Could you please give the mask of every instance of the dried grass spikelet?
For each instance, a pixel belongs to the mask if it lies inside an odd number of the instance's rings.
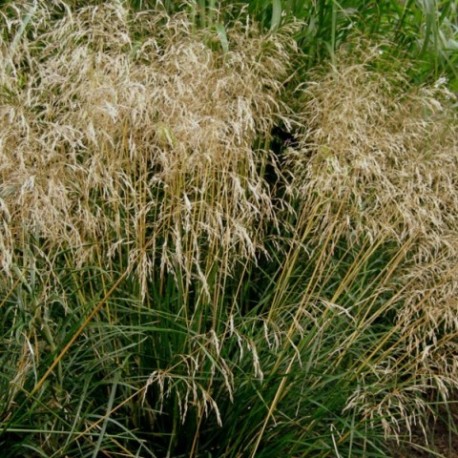
[[[195,32],[186,14],[170,17],[156,10],[133,15],[117,3],[85,8],[73,13],[68,10],[60,20],[52,19],[46,5],[40,4],[25,32],[17,39],[25,7],[16,7],[16,16],[2,17],[2,27],[9,31],[1,44],[0,95],[0,200],[2,212],[11,216],[2,220],[0,244],[3,249],[1,269],[9,273],[15,249],[30,236],[45,239],[49,250],[72,248],[76,265],[82,265],[99,253],[112,255],[128,247],[133,261],[140,258],[137,270],[145,294],[147,281],[156,266],[179,274],[186,286],[195,277],[209,296],[208,273],[217,266],[227,275],[240,258],[253,258],[257,250],[262,248],[262,232],[267,223],[276,224],[269,190],[258,173],[269,152],[252,149],[258,133],[269,131],[281,107],[277,100],[294,45],[287,33],[262,36],[253,25],[236,24],[228,32],[230,50],[226,53],[211,48],[213,37],[209,31]]]
[[[409,430],[422,416],[427,408],[421,393],[435,387],[446,400],[453,389],[458,387],[458,302],[457,262],[458,246],[458,115],[454,107],[457,98],[439,83],[429,87],[412,87],[402,73],[390,72],[389,64],[381,62],[380,49],[362,41],[349,52],[342,50],[331,67],[311,71],[311,80],[298,103],[298,116],[305,127],[297,132],[298,146],[288,151],[289,169],[291,173],[289,188],[301,203],[309,238],[318,245],[345,238],[347,242],[384,239],[396,243],[400,252],[409,247],[390,284],[380,285],[391,290],[396,300],[393,304],[396,314],[393,332],[399,339],[386,354],[388,358],[394,356],[395,363],[381,362],[391,370],[377,370],[379,382],[372,386],[362,383],[361,392],[354,394],[348,405],[358,409],[369,419],[374,411],[386,418],[385,431],[396,434],[400,432],[398,423],[400,416]],[[388,392],[382,387],[390,385],[384,372],[409,374],[408,380]],[[313,226],[308,222],[307,215],[314,215]],[[378,64],[384,69],[382,73],[376,70]]]

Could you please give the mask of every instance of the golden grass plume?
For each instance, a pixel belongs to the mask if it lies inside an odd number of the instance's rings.
[[[132,259],[140,259],[137,270],[145,295],[147,280],[160,269],[175,272],[186,287],[192,279],[198,279],[205,295],[209,297],[208,274],[218,266],[228,275],[240,258],[252,258],[262,246],[262,232],[267,223],[277,224],[269,190],[259,173],[270,152],[252,147],[259,133],[269,131],[282,109],[278,96],[287,73],[293,41],[288,35],[264,36],[251,24],[236,24],[227,32],[230,45],[228,52],[222,52],[216,32],[195,30],[185,13],[172,18],[157,11],[134,14],[118,3],[85,8],[73,13],[69,10],[59,19],[52,19],[52,9],[41,5],[28,12],[25,7],[13,7],[9,15],[1,18],[3,28],[8,31],[1,44],[0,97],[0,207],[3,215],[0,239],[2,271],[11,272],[15,250],[32,238],[45,240],[48,250],[72,249],[76,265],[83,265],[102,253],[102,260],[128,247]],[[34,15],[24,32],[21,27],[27,12]]]

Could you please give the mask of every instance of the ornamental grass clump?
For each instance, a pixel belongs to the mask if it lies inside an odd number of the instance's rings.
[[[458,316],[456,299],[458,198],[456,100],[440,80],[435,86],[413,87],[385,42],[377,48],[359,37],[332,54],[332,62],[303,73],[308,58],[296,49],[297,22],[285,27],[280,2],[273,2],[271,28],[263,32],[241,9],[226,26],[219,22],[223,14],[188,3],[184,8],[196,14],[168,14],[159,2],[149,11],[134,12],[121,2],[72,9],[58,1],[10,4],[1,9],[0,62],[0,318],[3,328],[0,344],[0,445],[7,458],[19,456],[272,457],[387,456],[388,440],[410,441],[409,433],[428,432],[428,414],[437,412],[433,400],[448,404],[458,386],[456,351]]]
[[[366,419],[379,415],[386,432],[398,434],[400,421],[409,428],[420,425],[424,429],[428,402],[427,393],[438,392],[446,403],[458,385],[458,368],[456,341],[458,334],[457,271],[458,235],[458,120],[455,95],[448,91],[441,80],[432,86],[413,87],[400,70],[401,63],[388,63],[384,56],[385,46],[372,46],[364,40],[341,49],[332,65],[312,71],[297,108],[303,127],[296,132],[297,147],[289,149],[290,191],[296,194],[303,219],[298,225],[310,247],[328,246],[329,256],[342,244],[352,250],[367,243],[360,255],[363,262],[372,253],[379,253],[380,266],[364,296],[349,303],[351,310],[363,308],[361,314],[368,323],[392,323],[374,349],[361,353],[361,360],[371,360],[372,374],[379,381],[373,385],[366,379],[351,398],[347,408],[357,408]],[[342,294],[355,286],[345,281],[337,289]],[[326,280],[330,268],[326,265],[321,279]]]
[[[160,8],[136,14],[119,3],[72,10],[57,4],[9,5],[2,11],[0,89],[0,204],[1,208],[0,257],[5,328],[12,331],[3,337],[2,349],[11,349],[8,374],[2,381],[7,396],[2,401],[2,418],[10,425],[21,411],[15,406],[42,395],[40,415],[49,415],[49,404],[71,412],[80,434],[65,444],[54,434],[51,440],[37,439],[46,450],[64,454],[65,447],[94,445],[89,437],[96,426],[76,416],[76,404],[89,409],[92,401],[87,386],[94,390],[121,370],[125,393],[120,394],[118,374],[108,389],[111,409],[116,398],[148,420],[131,417],[134,425],[146,421],[154,432],[162,422],[169,422],[174,430],[185,422],[190,408],[195,416],[220,415],[213,396],[221,387],[230,399],[233,388],[232,368],[220,351],[226,334],[238,342],[240,351],[250,352],[254,377],[261,376],[254,342],[242,336],[227,318],[236,312],[238,302],[226,290],[240,291],[242,277],[262,252],[265,256],[264,233],[278,226],[270,189],[262,175],[272,156],[262,139],[286,109],[278,97],[296,47],[290,32],[265,36],[249,21],[218,30],[197,30],[187,14],[170,17]],[[66,419],[51,414],[49,430],[69,427]],[[91,380],[82,393],[72,381],[76,372]],[[45,389],[50,378],[59,386],[56,396]],[[34,426],[19,426],[34,435]],[[175,437],[165,447],[173,450]],[[127,350],[135,345],[137,356]],[[128,439],[139,445],[142,439]],[[31,409],[30,425],[35,422]]]
[[[42,6],[37,9],[25,32],[21,30],[22,8],[3,16],[3,26],[8,32],[2,43],[1,192],[2,212],[8,215],[2,233],[2,269],[10,274],[15,250],[32,238],[45,240],[48,252],[65,247],[71,250],[75,265],[82,266],[101,253],[106,260],[127,248],[142,285],[142,294],[146,294],[146,278],[156,274],[157,261],[187,289],[192,279],[198,279],[206,301],[210,296],[209,272],[228,275],[236,264],[254,256],[262,246],[263,226],[276,223],[268,188],[259,174],[270,152],[252,148],[259,132],[269,132],[281,108],[278,95],[288,67],[288,54],[294,45],[288,36],[261,37],[251,25],[236,25],[229,33],[232,49],[226,53],[212,51],[220,46],[217,33],[193,32],[193,25],[185,14],[169,18],[159,11],[134,15],[120,5],[105,5],[65,14],[58,20],[52,20],[51,11]]]

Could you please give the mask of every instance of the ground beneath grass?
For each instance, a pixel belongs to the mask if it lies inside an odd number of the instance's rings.
[[[413,437],[413,442],[418,445],[407,447],[394,447],[393,458],[428,458],[435,457],[458,458],[458,433],[451,431],[447,423],[447,415],[444,411],[444,416],[435,422],[431,422],[430,429],[430,439],[429,448],[433,449],[435,453],[428,452],[424,450],[426,446],[424,438],[420,432],[416,432]],[[456,425],[458,422],[458,402],[454,402],[456,403],[451,405],[451,413]]]

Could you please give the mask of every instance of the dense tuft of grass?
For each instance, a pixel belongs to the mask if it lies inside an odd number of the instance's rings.
[[[250,2],[245,7],[215,2],[58,2],[6,3],[0,11],[0,360],[0,444],[4,457],[118,456],[147,457],[353,457],[388,456],[391,441],[410,443],[419,431],[428,439],[430,418],[452,404],[458,386],[457,341],[458,164],[456,95],[453,91],[452,55],[441,46],[454,34],[452,3],[381,2],[379,10],[367,2],[369,22],[359,22],[363,10],[349,2]],[[430,53],[435,57],[424,66],[418,63]],[[392,40],[407,46],[402,54]],[[420,68],[423,77],[411,77]]]
[[[344,240],[350,248],[366,239],[368,244],[361,254],[361,261],[378,251],[383,260],[370,289],[363,289],[362,300],[370,300],[363,316],[371,322],[383,316],[392,317],[391,329],[376,349],[365,353],[375,358],[379,366],[380,395],[391,380],[403,379],[395,389],[395,402],[389,394],[384,398],[375,395],[372,388],[363,396],[361,387],[349,405],[362,407],[365,417],[371,417],[375,411],[381,414],[388,428],[387,418],[392,419],[391,428],[399,423],[391,411],[401,411],[409,429],[427,409],[417,394],[436,388],[446,400],[456,385],[456,356],[453,342],[457,335],[456,273],[458,241],[456,234],[458,207],[457,178],[457,112],[450,106],[457,101],[452,93],[438,84],[432,87],[412,87],[398,73],[380,78],[376,61],[384,58],[378,47],[370,48],[363,42],[338,54],[333,67],[308,74],[311,79],[299,100],[297,112],[304,127],[296,132],[297,146],[288,150],[291,189],[298,192],[304,214],[311,215],[319,208],[314,225],[305,219],[310,231],[307,241],[317,246],[330,245],[330,252]],[[336,289],[342,296],[356,279],[353,275]],[[395,340],[379,356],[375,355],[395,336]],[[419,415],[409,414],[410,408]]]

